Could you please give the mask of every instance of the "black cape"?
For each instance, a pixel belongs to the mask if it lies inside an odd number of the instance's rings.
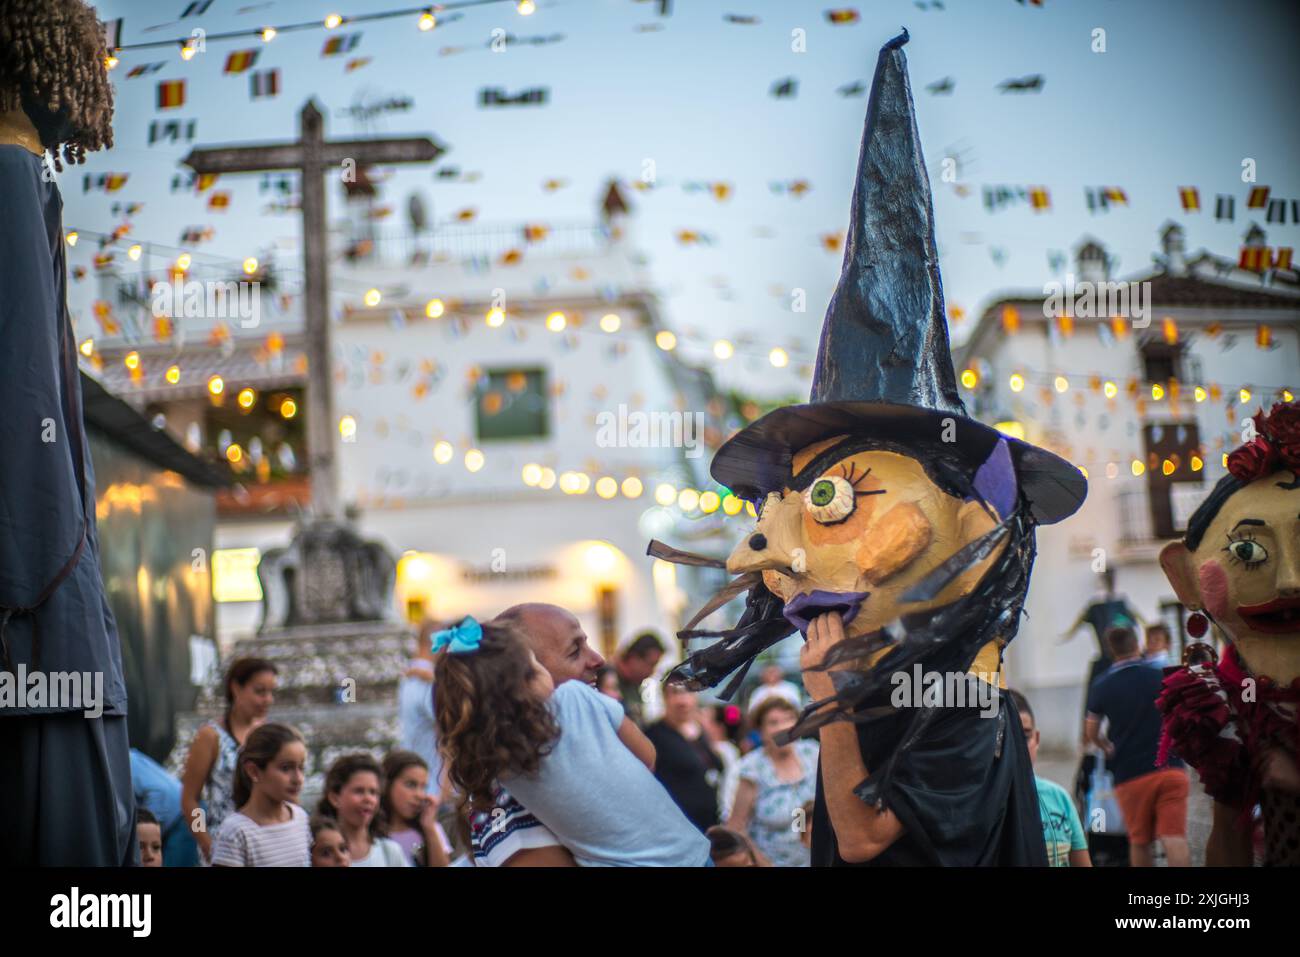
[[[126,715],[127,699],[117,629],[101,577],[96,526],[94,471],[85,434],[75,338],[66,303],[65,245],[60,194],[42,159],[18,145],[0,145],[0,364],[0,667],[11,671],[86,672],[103,674],[103,714]],[[62,706],[4,708],[0,718],[79,709]]]
[[[812,823],[812,866],[1048,866],[1033,772],[1017,708],[1005,691],[999,691],[999,716],[982,718],[979,708],[942,707],[919,740],[900,760],[884,801],[904,825],[904,834],[872,861],[853,865],[841,859],[824,799],[820,764]],[[895,747],[914,711],[904,709],[857,726],[860,749],[869,774],[875,773]]]

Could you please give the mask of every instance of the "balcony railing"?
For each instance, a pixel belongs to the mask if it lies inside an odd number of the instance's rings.
[[[1120,515],[1120,543],[1127,547],[1150,545],[1170,539],[1156,534],[1154,527],[1150,487],[1144,485],[1120,491],[1117,496]],[[1207,485],[1192,483],[1173,483],[1169,488],[1170,501],[1174,525],[1175,537],[1184,533],[1191,514],[1204,498],[1207,492]]]
[[[433,263],[474,261],[495,262],[513,249],[528,255],[590,255],[603,252],[612,240],[609,230],[601,224],[583,223],[544,225],[527,237],[522,225],[441,225],[417,234],[408,227],[385,227],[359,232],[349,239],[340,240],[346,262],[391,265],[424,265]]]

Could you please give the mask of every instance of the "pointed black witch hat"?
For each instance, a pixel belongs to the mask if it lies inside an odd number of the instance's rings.
[[[840,435],[868,435],[905,446],[922,437],[937,442],[946,431],[950,444],[999,490],[987,498],[1014,504],[1007,484],[1017,486],[1037,523],[1048,524],[1072,515],[1086,496],[1086,481],[1076,467],[1048,451],[1006,436],[968,416],[957,390],[947,330],[934,233],[933,207],[902,46],[909,40],[906,30],[882,47],[872,83],[841,278],[825,317],[809,404],[780,408],[754,422],[725,443],[712,460],[711,476],[742,498],[756,499],[790,484],[793,454],[812,443]]]

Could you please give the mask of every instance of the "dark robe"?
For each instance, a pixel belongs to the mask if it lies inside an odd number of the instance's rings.
[[[903,825],[904,833],[872,861],[853,865],[841,859],[825,802],[820,763],[813,816],[811,861],[814,866],[1048,866],[1036,788],[1018,711],[1007,693],[1001,690],[998,717],[982,717],[979,708],[942,707],[921,737],[899,761],[884,800]],[[902,708],[895,713],[857,726],[859,743],[869,775],[876,773],[901,739],[905,725],[917,712]]]
[[[94,475],[85,434],[74,334],[66,304],[66,273],[61,196],[43,160],[18,145],[0,144],[0,395],[0,668],[12,684],[22,672],[102,674],[102,716],[91,718],[65,702],[43,707],[0,707],[0,865],[47,864],[120,865],[137,856],[126,722],[126,694],[118,636],[101,577],[96,529]]]

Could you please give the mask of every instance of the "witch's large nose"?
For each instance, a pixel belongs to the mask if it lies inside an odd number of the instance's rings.
[[[788,500],[774,491],[769,494],[754,532],[737,545],[727,562],[727,570],[734,574],[767,569],[788,570],[793,563],[792,551],[798,544],[799,496],[791,495]]]

